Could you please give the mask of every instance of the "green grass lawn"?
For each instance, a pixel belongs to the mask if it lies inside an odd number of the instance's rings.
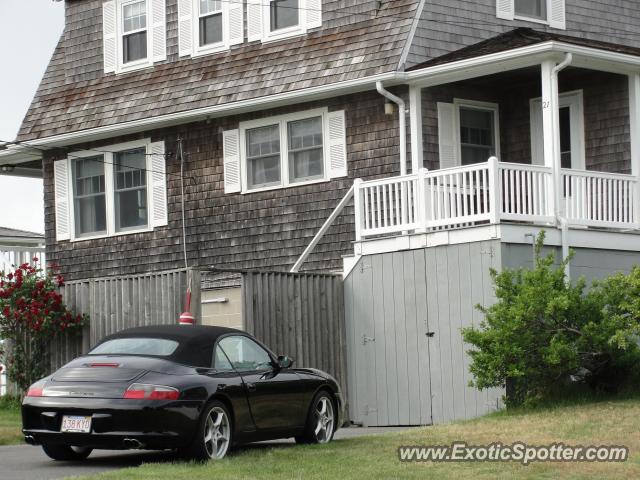
[[[0,405],[0,446],[5,445],[18,444],[23,442],[23,436],[21,430],[21,421],[20,410],[15,406],[10,406]]]
[[[262,446],[239,449],[223,460],[200,465],[184,463],[145,464],[140,467],[116,471],[99,475],[99,479],[149,479],[164,478],[193,480],[219,478],[258,479],[324,479],[329,478],[352,479],[404,478],[467,479],[547,479],[564,478],[571,479],[594,478],[607,479],[640,478],[640,398],[626,400],[606,401],[569,406],[551,407],[534,411],[502,412],[476,420],[400,432],[335,441],[328,445],[318,446]],[[490,444],[494,442],[509,444],[519,441],[535,445],[551,444],[561,442],[570,445],[626,445],[630,450],[630,459],[624,463],[538,463],[527,466],[511,463],[401,463],[396,454],[399,445],[442,445],[462,440],[473,445]]]

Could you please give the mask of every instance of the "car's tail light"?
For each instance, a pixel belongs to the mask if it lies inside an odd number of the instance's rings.
[[[180,394],[179,390],[172,387],[146,384],[140,384],[136,383],[131,385],[125,392],[123,398],[128,399],[162,400],[176,400],[179,398]]]
[[[43,389],[39,387],[33,387],[33,386],[28,389],[26,396],[29,397],[42,397],[43,395]]]

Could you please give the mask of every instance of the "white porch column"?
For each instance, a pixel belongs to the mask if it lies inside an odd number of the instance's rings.
[[[410,112],[411,159],[412,168],[410,173],[414,174],[418,173],[423,167],[423,149],[422,126],[421,88],[414,85],[412,85],[409,90]]]
[[[545,60],[541,65],[542,105],[544,165],[552,169],[553,177],[551,188],[550,208],[554,215],[557,216],[561,213],[561,194],[560,158],[559,151],[560,147],[559,128],[559,99],[557,77],[554,73],[556,62],[553,60]]]
[[[640,226],[640,73],[629,74],[629,94],[630,126],[631,156],[631,174],[636,177],[635,189],[633,193],[633,208],[634,222],[636,227]]]

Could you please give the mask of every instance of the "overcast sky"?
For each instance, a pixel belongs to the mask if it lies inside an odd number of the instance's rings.
[[[64,2],[55,2],[51,0],[0,0],[0,140],[13,140],[35,92],[64,26]],[[0,226],[15,228],[39,232],[44,232],[42,180],[0,176]],[[27,18],[29,29],[25,27]]]

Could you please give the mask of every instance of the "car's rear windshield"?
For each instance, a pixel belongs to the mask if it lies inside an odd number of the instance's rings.
[[[179,344],[177,341],[167,339],[155,338],[150,338],[132,337],[130,338],[120,338],[109,340],[95,347],[95,348],[88,353],[93,355],[106,354],[128,354],[141,355],[164,356],[168,356],[175,352]]]

